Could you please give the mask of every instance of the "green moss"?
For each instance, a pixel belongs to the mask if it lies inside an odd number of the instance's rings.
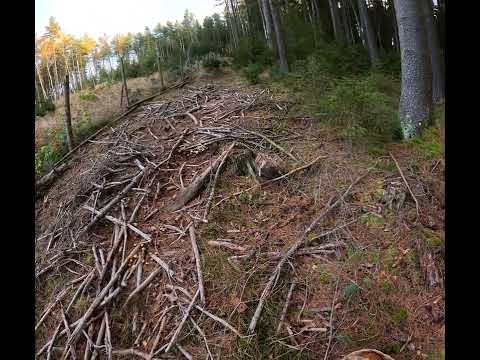
[[[424,129],[422,135],[413,138],[407,141],[407,145],[408,144],[418,152],[428,158],[438,158],[442,154],[441,150],[441,146],[438,126],[431,126]]]

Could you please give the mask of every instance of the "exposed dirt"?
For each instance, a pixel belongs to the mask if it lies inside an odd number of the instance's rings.
[[[149,167],[144,177],[122,201],[127,219],[140,201],[138,212],[131,224],[151,238],[125,267],[134,274],[139,263],[143,264],[142,281],[160,266],[150,255],[158,256],[176,273],[172,278],[161,272],[149,286],[124,307],[124,302],[136,286],[135,276],[130,277],[125,288],[116,283],[121,293],[104,308],[95,310],[94,315],[105,310],[109,315],[110,338],[98,344],[111,344],[113,350],[133,349],[149,355],[159,332],[156,352],[168,344],[197,288],[198,281],[188,228],[193,223],[200,251],[206,302],[202,307],[226,321],[244,336],[263,289],[278,260],[274,253],[284,252],[301,237],[311,221],[336,200],[357,177],[370,170],[341,203],[309,236],[308,248],[327,246],[322,253],[294,256],[286,265],[264,308],[254,336],[248,339],[238,337],[223,325],[194,308],[190,314],[202,332],[188,319],[176,342],[195,359],[208,357],[203,335],[214,359],[279,358],[323,358],[328,347],[329,359],[337,359],[360,348],[376,348],[399,360],[437,358],[444,347],[444,292],[442,283],[444,267],[443,161],[424,154],[410,144],[392,144],[379,155],[372,155],[368,148],[349,148],[333,129],[313,119],[288,112],[288,103],[267,90],[246,85],[228,69],[213,77],[202,73],[193,84],[147,103],[117,126],[80,150],[70,162],[71,167],[36,204],[37,238],[48,235],[37,241],[37,274],[47,269],[36,281],[37,320],[62,288],[68,289],[61,305],[66,307],[80,283],[67,285],[71,280],[96,269],[92,245],[108,254],[120,227],[107,220],[101,220],[87,233],[77,237],[93,215],[81,206],[95,203],[95,184],[128,181],[109,190],[100,190],[95,208],[100,209],[140,171],[133,159],[145,165],[161,163],[173,148],[172,157],[155,170]],[[259,187],[219,203],[224,197],[257,184],[253,177],[236,175],[232,160],[241,145],[231,153],[219,177],[207,223],[200,221],[211,190],[209,186],[179,211],[172,213],[167,209],[179,192],[224,151],[233,139],[207,144],[212,137],[198,132],[199,127],[187,116],[178,116],[179,112],[194,108],[196,103],[202,108],[190,112],[205,128],[237,126],[261,132],[302,161],[296,162],[261,139],[253,137],[244,142],[256,151],[278,153],[289,171],[322,155],[326,157],[307,169],[267,186]],[[105,284],[94,280],[66,315],[71,324],[82,316]],[[37,331],[37,352],[52,336],[55,328],[63,322],[58,304]],[[424,264],[429,254],[439,275],[440,283],[428,288]],[[289,288],[293,279],[296,283],[283,327],[275,334]],[[420,215],[416,214],[415,204],[388,151],[395,156],[419,204]],[[129,229],[125,250],[126,255],[145,239]],[[81,335],[75,345],[76,357],[84,357],[85,337]],[[64,335],[56,343],[51,355],[57,359],[66,344]],[[221,240],[240,246],[244,250],[233,250],[208,243]],[[95,340],[102,320],[85,329]],[[120,202],[107,214],[122,220]],[[122,162],[118,149],[121,144],[132,157]],[[169,118],[163,106],[168,102],[176,115]],[[172,347],[171,358],[181,358],[180,348]],[[190,294],[171,289],[172,284],[182,287]],[[182,132],[191,129],[175,148]],[[117,270],[123,257],[118,252]],[[102,347],[99,358],[107,358]],[[168,358],[160,352],[155,358]],[[165,120],[170,118],[174,131]],[[237,106],[238,110],[222,118]],[[143,251],[145,261],[138,260]]]

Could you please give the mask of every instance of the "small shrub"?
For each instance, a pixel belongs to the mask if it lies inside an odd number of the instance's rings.
[[[256,63],[265,66],[269,66],[273,64],[274,55],[272,51],[268,48],[263,40],[257,37],[246,37],[241,40],[238,48],[234,51],[233,56],[233,66],[238,69],[248,66],[251,63]]]
[[[209,71],[217,70],[219,69],[221,65],[221,61],[218,55],[211,53],[206,55],[202,62],[203,67]]]
[[[398,103],[394,98],[381,91],[378,86],[379,78],[379,74],[375,74],[364,77],[348,78],[341,78],[335,81],[332,87],[325,96],[321,99],[320,104],[321,108],[326,110],[327,120],[334,125],[346,128],[346,135],[357,137],[365,137],[368,130],[369,136],[379,136],[388,140],[396,140],[401,139],[402,134],[398,117],[397,107]]]
[[[400,308],[394,313],[392,317],[393,321],[397,324],[397,326],[404,322],[407,318],[408,316],[408,310],[404,308]]]
[[[361,290],[359,286],[353,283],[351,283],[344,288],[344,298],[348,301],[349,301],[355,296],[359,294],[360,290]]]
[[[53,112],[55,109],[55,105],[51,99],[47,99],[46,101],[36,102],[35,105],[35,116],[43,116],[47,114],[49,112]]]
[[[260,64],[256,63],[251,63],[243,69],[244,76],[246,77],[249,82],[253,84],[257,84],[259,81],[259,76],[262,71],[262,67]]]
[[[98,98],[97,97],[94,92],[93,92],[89,90],[85,90],[79,93],[79,98],[84,101],[94,101]]]
[[[273,81],[279,81],[285,78],[286,74],[277,66],[275,66],[270,69],[270,76]]]

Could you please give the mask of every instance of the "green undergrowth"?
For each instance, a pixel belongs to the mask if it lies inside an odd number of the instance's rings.
[[[331,126],[336,127],[341,138],[353,146],[361,146],[372,152],[372,155],[384,155],[384,144],[402,139],[402,133],[398,117],[398,106],[400,94],[400,59],[395,53],[383,55],[379,63],[372,67],[367,54],[361,46],[347,47],[334,43],[321,41],[309,54],[296,54],[290,55],[290,71],[286,74],[282,73],[277,66],[266,60],[269,54],[265,46],[254,42],[242,46],[234,56],[236,67],[252,84],[262,83],[276,90],[286,93],[295,105],[291,108],[290,113],[306,113]],[[261,74],[267,69],[270,75],[263,79]]]
[[[81,91],[79,94],[79,98],[84,101],[95,101],[97,98],[96,94],[91,90],[87,89],[88,90]]]
[[[46,142],[36,150],[35,157],[35,173],[37,177],[39,177],[51,170],[54,164],[62,158],[68,151],[66,136],[66,131],[64,127],[58,127],[49,129]],[[89,113],[84,110],[80,119],[72,124],[75,143],[77,144],[87,138],[107,123],[108,119],[98,122],[93,122]],[[62,114],[63,118],[66,115]],[[65,122],[62,119],[62,124]]]

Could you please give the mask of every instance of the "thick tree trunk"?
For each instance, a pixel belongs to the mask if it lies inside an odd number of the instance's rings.
[[[429,120],[432,107],[432,78],[425,17],[420,4],[418,0],[395,0],[395,8],[400,42],[402,75],[401,94],[399,110],[399,114],[404,137],[408,139],[419,134],[423,124]]]
[[[281,28],[280,17],[276,7],[273,3],[273,0],[269,0],[269,2],[272,18],[276,39],[276,43],[278,52],[280,69],[285,72],[288,72],[289,68],[286,53],[286,49],[285,45],[284,36]]]
[[[360,15],[360,19],[362,27],[366,36],[368,50],[370,58],[372,64],[376,63],[379,59],[378,50],[375,34],[370,18],[365,0],[357,0]]]
[[[272,34],[273,32],[272,17],[269,4],[269,0],[259,0],[261,3],[261,9],[263,14],[265,27],[265,33],[267,44],[269,48],[273,49],[273,45]]]
[[[71,121],[70,102],[69,76],[70,75],[66,74],[64,87],[65,107],[65,122],[67,139],[67,143],[70,151],[74,148],[74,138],[73,134]]]
[[[422,5],[426,22],[426,28],[428,45],[430,52],[430,56],[432,72],[432,98],[434,103],[437,103],[443,100],[444,96],[444,87],[443,64],[443,60],[441,55],[439,39],[438,33],[433,13],[433,7],[432,0],[421,0]]]
[[[343,42],[345,37],[344,38],[344,33],[341,24],[339,13],[338,4],[337,0],[329,0],[329,4],[330,8],[331,16],[333,27],[335,39],[340,42]]]

